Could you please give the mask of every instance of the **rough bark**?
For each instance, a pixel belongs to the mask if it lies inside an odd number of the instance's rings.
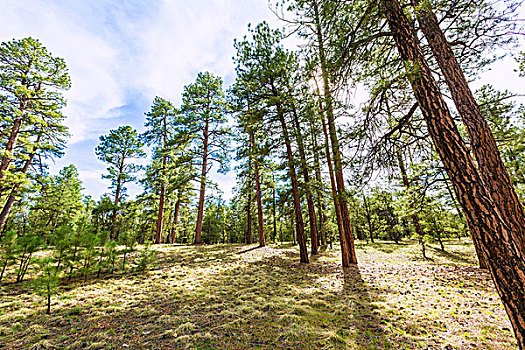
[[[1,233],[7,221],[10,212],[16,200],[16,199],[20,185],[18,182],[12,189],[6,202],[0,214],[0,236],[1,238]],[[20,171],[23,175],[27,173],[32,162],[36,154],[36,150],[37,146],[35,146],[32,151],[29,155],[28,159],[25,161],[24,165]],[[41,139],[42,134],[40,132],[34,145],[38,145]]]
[[[285,118],[284,113],[280,104],[277,104],[277,112],[281,127],[286,147],[290,179],[291,179],[294,208],[296,232],[297,240],[299,244],[300,254],[300,259],[301,263],[308,263],[309,260],[304,230],[304,226],[301,209],[301,204],[299,190],[292,149]]]
[[[111,238],[116,240],[118,237],[115,236],[116,221],[118,212],[118,206],[120,198],[121,187],[121,183],[122,165],[121,166],[119,172],[119,174],[117,180],[117,187],[115,192],[114,205],[113,211],[111,219],[111,225],[110,234]]]
[[[201,240],[203,221],[204,206],[205,192],[206,183],[207,165],[208,149],[209,135],[209,119],[206,117],[204,132],[202,167],[200,181],[200,186],[198,208],[196,227],[195,234],[194,244],[196,245],[201,244]]]
[[[250,137],[252,152],[255,156],[253,160],[254,176],[256,188],[257,211],[258,217],[258,226],[259,246],[264,248],[265,244],[264,227],[264,222],[262,202],[262,197],[260,181],[259,172],[258,160],[256,151],[255,134],[252,128],[250,128]]]
[[[176,229],[178,222],[179,212],[180,208],[182,191],[180,190],[179,190],[177,199],[174,210],[173,224],[172,229],[171,239],[171,243],[174,244],[175,243],[176,233]]]
[[[331,83],[329,77],[328,67],[324,47],[324,40],[321,27],[318,2],[313,0],[316,31],[318,42],[318,50],[324,87],[324,96],[326,115],[333,157],[335,178],[337,189],[337,195],[340,208],[340,212],[344,231],[346,246],[351,264],[357,264],[354,243],[345,190],[341,154],[335,126],[335,119],[333,111],[333,105],[331,93]]]
[[[305,191],[307,200],[307,204],[309,219],[309,224],[311,239],[311,255],[318,255],[318,245],[319,237],[317,226],[317,222],[311,188],[311,184],[304,144],[297,113],[294,106],[292,109],[293,120],[295,128],[297,142],[301,163],[301,168],[304,181]]]
[[[401,58],[409,66],[417,68],[417,74],[411,75],[410,82],[427,125],[428,130],[462,207],[474,241],[479,247],[488,264],[492,277],[515,332],[520,349],[525,349],[525,262],[518,243],[514,239],[514,234],[492,199],[489,190],[485,187],[482,179],[455,124],[437,84],[423,55],[412,26],[397,0],[382,0],[381,3]]]
[[[20,116],[14,119],[13,124],[6,145],[4,152],[5,152],[0,162],[0,181],[6,177],[6,173],[8,169],[12,159],[12,155],[16,146],[18,138],[24,117],[26,113],[25,110],[25,106],[21,105],[20,109],[22,112]],[[1,192],[1,186],[0,189]]]
[[[160,190],[159,205],[157,223],[155,241],[156,245],[162,242],[163,219],[164,213],[164,207],[166,186],[165,181],[166,174],[167,156],[166,154],[163,154],[162,165],[161,173],[162,173],[161,189]],[[167,145],[167,124],[166,115],[163,118],[163,150],[165,153]]]
[[[337,187],[333,169],[331,157],[330,147],[329,145],[330,141],[326,124],[324,116],[324,111],[319,90],[317,87],[317,91],[319,96],[319,104],[320,116],[322,121],[323,131],[325,139],[325,149],[330,180],[331,186],[332,196],[334,203],[334,208],[336,215],[336,220],[338,227],[340,245],[341,249],[342,259],[342,267],[350,267],[351,261],[351,255],[348,246],[341,213],[341,208],[339,204],[339,199],[337,191]]]
[[[521,253],[525,255],[525,212],[498,149],[496,141],[485,118],[471,91],[466,78],[444,34],[440,28],[438,20],[431,7],[430,3],[426,1],[419,6],[421,0],[412,0],[417,9],[418,21],[444,77],[458,112],[466,128],[470,141],[471,149],[477,163],[481,177],[493,200],[499,208],[502,215],[512,229],[512,236],[517,243]]]

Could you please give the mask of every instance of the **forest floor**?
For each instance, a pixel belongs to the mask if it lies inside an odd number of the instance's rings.
[[[429,247],[429,255],[433,260],[422,259],[417,244],[405,242],[399,245],[384,242],[373,244],[356,243],[359,266],[342,271],[337,250],[327,250],[306,265],[298,263],[298,249],[290,246],[272,246],[261,248],[243,245],[226,246],[222,245],[192,247],[163,245],[156,247],[157,260],[146,273],[124,273],[62,287],[61,293],[53,297],[52,315],[46,315],[43,298],[34,295],[24,285],[8,284],[0,289],[0,348],[5,349],[448,349],[517,349],[511,327],[488,273],[477,268],[472,244],[454,241],[447,244],[445,253]]]

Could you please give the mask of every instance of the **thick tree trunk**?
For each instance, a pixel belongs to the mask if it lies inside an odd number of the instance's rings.
[[[262,201],[262,197],[259,174],[258,159],[256,151],[255,136],[254,130],[250,128],[250,136],[252,152],[254,155],[253,163],[254,171],[254,176],[256,187],[257,212],[258,216],[258,225],[259,247],[265,247],[264,225],[263,220],[264,220],[263,213]]]
[[[501,214],[511,228],[512,235],[523,255],[525,255],[525,212],[506,168],[501,157],[494,137],[487,122],[482,113],[470,89],[466,78],[444,34],[440,28],[438,20],[432,10],[430,3],[426,2],[419,7],[420,0],[412,0],[417,9],[418,21],[436,60],[444,76],[452,98],[469,135],[471,148],[477,163],[485,186],[489,191],[494,203],[499,207]]]
[[[21,184],[17,183],[13,188],[0,214],[0,236],[1,238],[1,233],[4,227],[10,212],[16,200],[16,196],[18,195],[18,190]],[[29,158],[25,161],[24,165],[20,171],[23,175],[27,173],[32,162],[36,154],[36,145],[29,156]],[[35,143],[37,146],[41,139],[42,134],[40,133],[37,138]]]
[[[474,241],[479,247],[488,264],[492,277],[515,332],[520,348],[525,350],[525,262],[519,246],[519,242],[515,242],[511,224],[507,226],[506,217],[501,215],[499,209],[490,196],[490,192],[485,186],[451,115],[418,44],[414,30],[397,0],[382,0],[383,9],[402,60],[412,67],[417,67],[417,74],[411,75],[410,83],[425,119],[429,133],[452,183],[458,199],[462,207]]]
[[[12,127],[4,150],[4,154],[0,161],[0,180],[5,179],[7,171],[11,162],[13,153],[17,143],[18,138],[22,124],[24,116],[26,115],[25,106],[21,107],[22,112],[20,116],[14,119]],[[0,196],[2,189],[0,186]]]
[[[295,107],[292,107],[292,112],[296,135],[297,142],[301,161],[301,167],[303,175],[306,195],[307,199],[307,203],[309,218],[309,224],[311,239],[311,255],[318,255],[318,245],[319,237],[317,227],[317,221],[315,211],[313,198],[311,188],[311,184],[304,144],[302,136],[299,122],[297,113]]]
[[[295,218],[297,240],[299,244],[300,254],[300,259],[301,263],[308,263],[309,261],[305,236],[304,231],[304,226],[301,209],[301,204],[299,190],[292,149],[284,114],[280,104],[277,104],[277,112],[281,125],[284,139],[286,146],[289,170],[289,174],[291,179]]]
[[[324,40],[320,20],[319,9],[317,0],[313,0],[315,19],[315,24],[317,33],[318,45],[318,50],[324,87],[324,96],[327,121],[334,163],[334,170],[337,189],[337,193],[341,214],[342,223],[344,228],[345,241],[351,264],[357,264],[357,258],[355,252],[354,241],[349,214],[344,182],[341,154],[337,137],[333,109],[333,105],[331,91],[331,83],[329,77],[328,67],[324,47]]]
[[[209,127],[209,121],[207,117],[205,123],[203,149],[202,168],[200,180],[200,186],[198,208],[196,227],[195,234],[194,244],[196,245],[201,244],[201,240],[203,221],[204,204],[206,180],[207,168],[208,145],[209,139],[209,133],[208,135]]]

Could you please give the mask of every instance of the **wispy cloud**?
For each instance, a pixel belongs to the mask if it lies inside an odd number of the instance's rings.
[[[65,58],[72,78],[72,89],[65,94],[68,99],[68,106],[65,111],[68,118],[66,122],[72,135],[65,158],[57,161],[54,169],[70,163],[77,165],[86,187],[86,192],[96,197],[105,191],[107,184],[99,178],[106,166],[96,159],[93,150],[98,142],[98,136],[119,125],[130,124],[141,131],[144,119],[143,113],[147,111],[153,98],[158,95],[171,99],[175,104],[179,104],[183,86],[192,82],[199,71],[207,70],[231,80],[233,76],[233,39],[242,37],[249,22],[255,23],[263,20],[276,21],[267,7],[267,0],[155,0],[151,1],[145,0],[3,0],[0,15],[0,42],[29,36],[40,39],[53,54]],[[217,177],[218,181],[225,186],[224,190],[227,198],[232,184],[232,177]]]

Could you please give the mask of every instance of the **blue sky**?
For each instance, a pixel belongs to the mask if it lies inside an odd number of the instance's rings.
[[[72,137],[69,141],[65,157],[51,165],[51,172],[56,173],[61,167],[74,163],[78,168],[85,187],[85,193],[97,198],[107,190],[108,182],[100,177],[105,171],[105,165],[96,158],[94,152],[99,136],[121,125],[131,125],[143,132],[144,113],[148,111],[155,96],[164,97],[179,105],[183,86],[193,82],[198,72],[208,70],[223,77],[228,86],[234,77],[233,54],[233,38],[243,38],[248,24],[266,20],[274,26],[281,25],[269,9],[267,0],[0,0],[0,41],[31,36],[39,39],[53,54],[66,59],[72,80],[72,89],[66,93],[68,104],[65,112]],[[490,82],[500,89],[509,89],[515,92],[523,92],[524,78],[519,78],[513,70],[518,66],[510,58],[494,65],[492,70],[483,74],[482,78],[473,83],[474,87]],[[231,190],[235,181],[234,174],[224,176],[213,174],[226,199],[231,198]],[[134,195],[141,191],[137,185],[129,185],[128,193]],[[360,100],[362,94],[357,92],[355,98]]]
[[[73,86],[66,94],[68,105],[64,112],[68,117],[66,122],[72,135],[65,156],[50,167],[53,174],[62,167],[72,163],[77,166],[85,187],[85,193],[97,198],[106,191],[109,183],[101,178],[106,166],[96,158],[94,152],[99,136],[121,125],[131,125],[139,130],[143,131],[144,113],[150,109],[153,98],[158,95],[171,100],[175,105],[179,105],[183,86],[193,82],[198,72],[208,70],[223,77],[227,86],[233,79],[233,38],[241,38],[245,34],[248,23],[257,23],[263,20],[278,25],[274,15],[268,8],[267,0],[43,0],[0,0],[0,41],[31,36],[39,39],[55,55],[65,59],[69,68]],[[234,184],[234,175],[213,175],[228,199],[231,195],[231,188]],[[133,195],[140,191],[139,187],[130,185],[128,192]]]

